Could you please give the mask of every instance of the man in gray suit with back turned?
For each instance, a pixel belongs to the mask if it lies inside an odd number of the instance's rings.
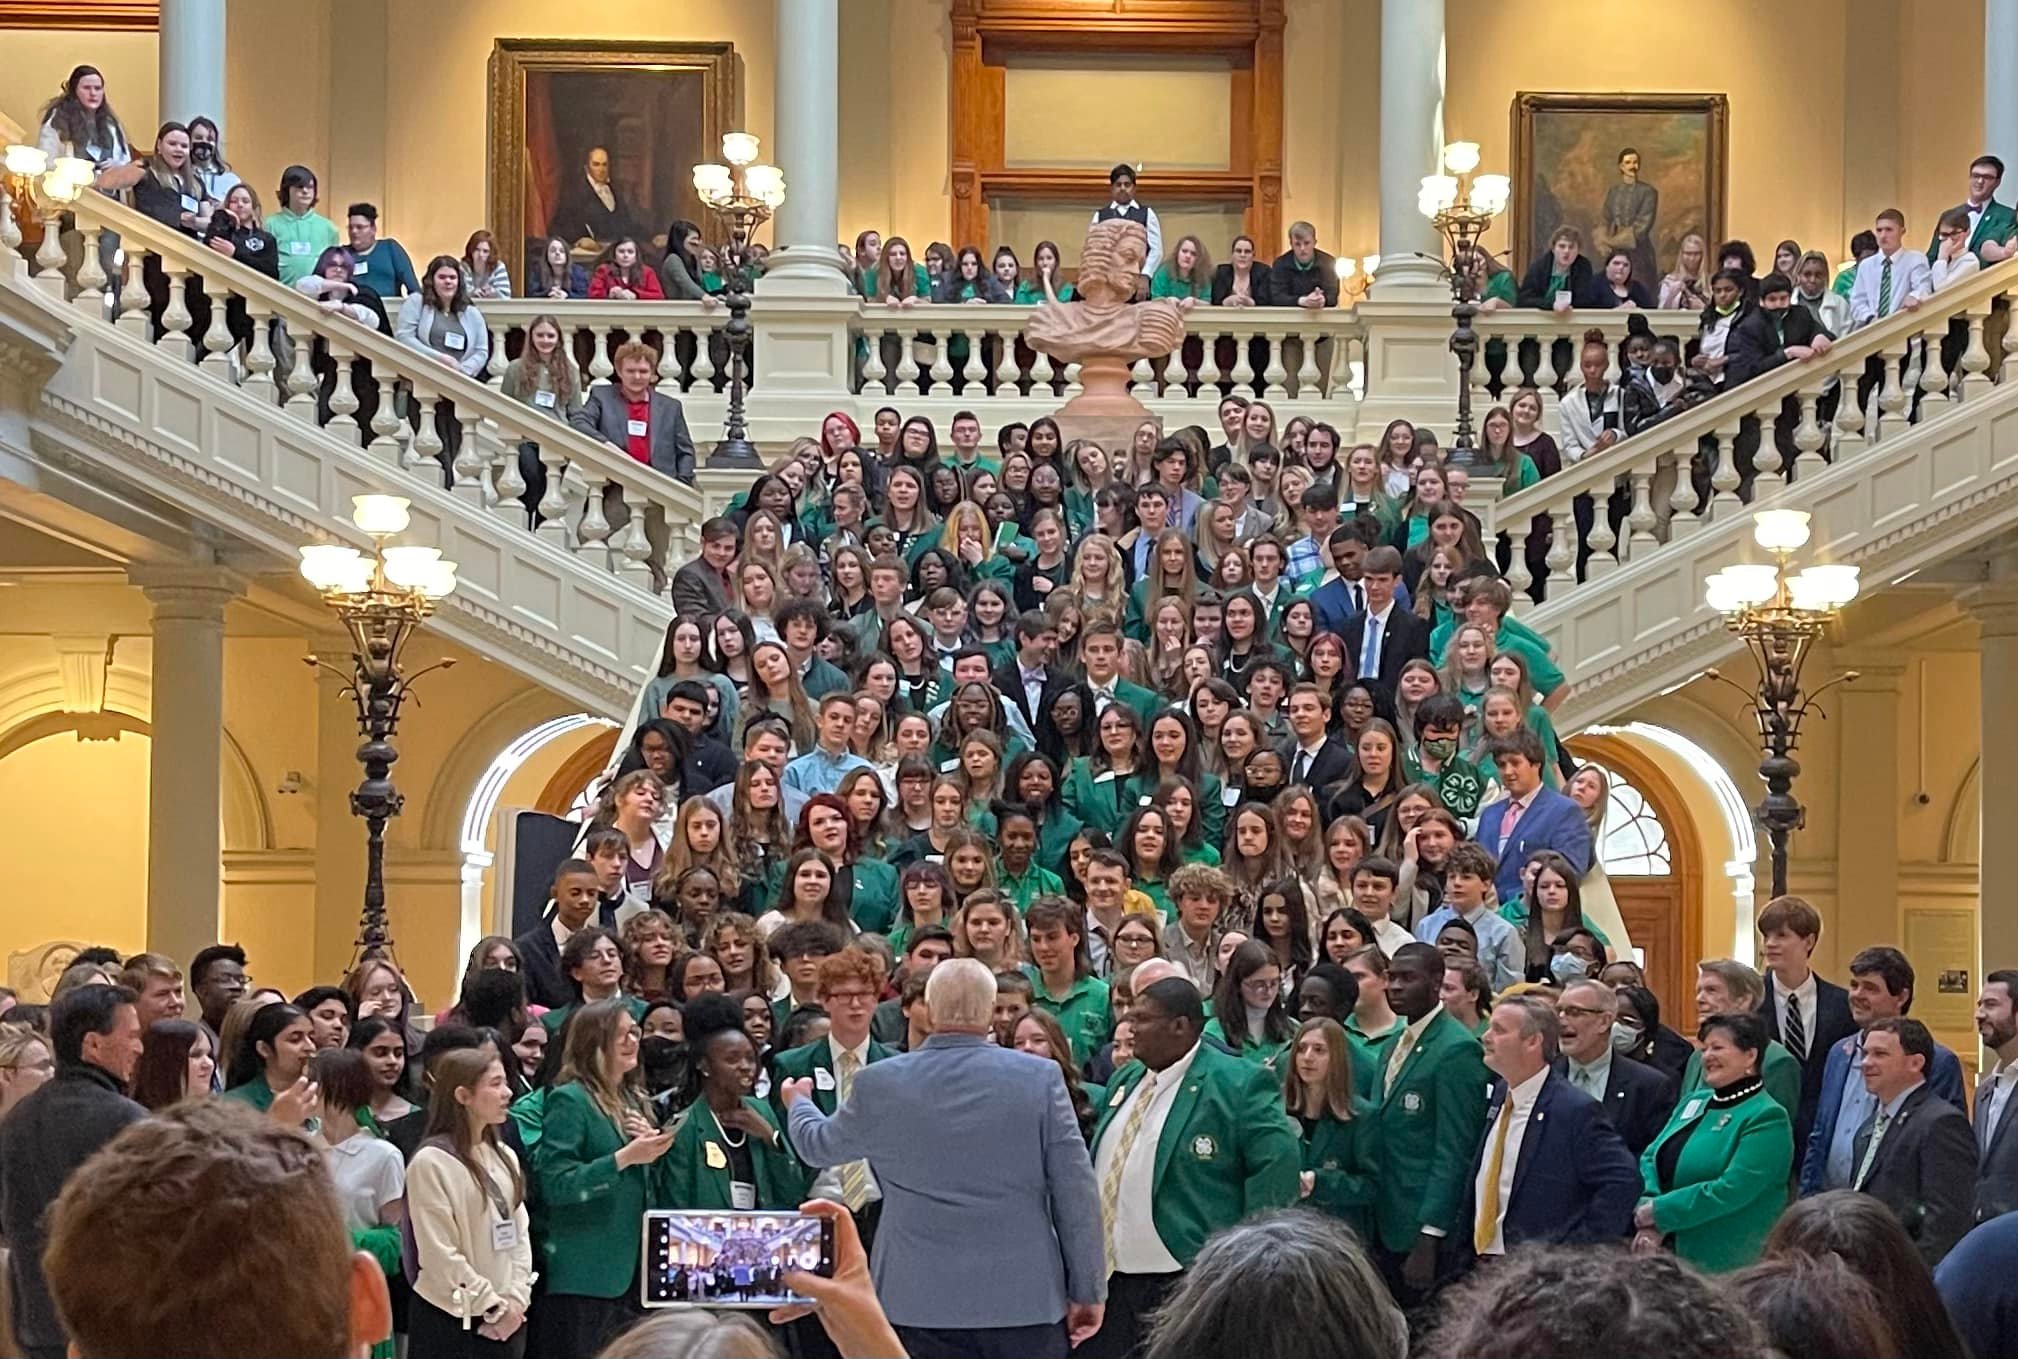
[[[925,994],[934,1031],[918,1050],[862,1068],[848,1097],[829,1117],[818,1112],[808,1079],[784,1085],[792,1143],[808,1166],[826,1167],[866,1158],[884,1193],[884,1208],[871,1264],[879,1298],[913,1359],[1065,1359],[1073,1345],[1098,1331],[1104,1316],[1106,1273],[1102,1217],[1092,1165],[1056,1063],[997,1047],[990,1038],[995,977],[976,959],[949,959],[933,969]]]

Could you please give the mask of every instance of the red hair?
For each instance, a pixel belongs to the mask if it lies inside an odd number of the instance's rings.
[[[824,453],[837,457],[842,450],[830,447],[826,444],[826,427],[828,422],[838,418],[845,424],[853,441],[852,447],[860,448],[861,441],[859,425],[848,413],[836,410],[828,413],[821,421],[821,444]]]

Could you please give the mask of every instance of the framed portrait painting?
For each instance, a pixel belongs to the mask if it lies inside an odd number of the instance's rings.
[[[1727,100],[1723,94],[1614,94],[1521,92],[1514,98],[1512,135],[1514,180],[1510,267],[1519,277],[1560,226],[1575,226],[1583,236],[1583,252],[1599,271],[1611,250],[1624,249],[1632,255],[1633,277],[1653,291],[1675,262],[1682,239],[1693,232],[1702,235],[1713,252],[1726,230]]]
[[[536,258],[549,236],[568,241],[573,262],[586,265],[620,237],[635,237],[652,259],[662,251],[667,226],[676,219],[703,220],[691,177],[694,164],[719,158],[720,138],[735,119],[735,53],[730,43],[587,41],[507,38],[496,41],[489,65],[488,180],[491,200],[490,219],[515,280],[525,280],[527,259]]]

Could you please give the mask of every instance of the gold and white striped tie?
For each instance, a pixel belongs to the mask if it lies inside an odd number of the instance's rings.
[[[1116,1254],[1115,1234],[1122,1180],[1130,1154],[1145,1124],[1155,1093],[1157,1073],[1151,1071],[1146,1073],[1137,1090],[1135,1102],[1118,1136],[1113,1157],[1101,1187],[1101,1201],[1106,1259],[1109,1274],[1113,1273]]]
[[[867,1201],[869,1189],[869,1180],[866,1162],[856,1159],[840,1166],[840,1180],[843,1200],[851,1213],[858,1213]],[[851,1095],[853,1082],[859,1060],[853,1051],[844,1051],[840,1057],[840,1069],[838,1077],[838,1102],[844,1105]]]

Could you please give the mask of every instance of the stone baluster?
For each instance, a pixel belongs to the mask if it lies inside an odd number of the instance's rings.
[[[1201,334],[1201,356],[1198,374],[1200,398],[1216,399],[1220,395],[1218,388],[1221,378],[1216,352],[1219,335],[1213,331]]]
[[[1818,420],[1818,407],[1823,388],[1823,384],[1812,384],[1801,391],[1797,397],[1800,414],[1793,436],[1796,453],[1785,479],[1794,480],[1820,469],[1811,465],[1811,459],[1818,459],[1825,440],[1824,432]]]
[[[1908,393],[1902,377],[1901,364],[1909,342],[1901,341],[1896,349],[1889,347],[1880,356],[1882,383],[1877,396],[1876,409],[1870,420],[1867,442],[1874,445],[1894,434],[1908,403]]]
[[[591,358],[589,367],[590,387],[608,384],[615,372],[610,354],[610,326],[594,324],[591,328]]]
[[[455,415],[460,436],[451,466],[452,482],[449,488],[456,497],[472,505],[482,505],[484,497],[483,477],[487,464],[480,442],[480,421],[477,414],[456,409]]]
[[[162,333],[157,342],[158,346],[175,358],[186,361],[193,355],[195,345],[187,332],[193,318],[186,305],[187,269],[164,258],[162,264],[168,286],[168,302],[161,319]]]
[[[1321,331],[1305,332],[1301,338],[1301,358],[1296,378],[1296,392],[1298,399],[1306,401],[1323,398],[1326,394],[1323,389],[1323,378],[1318,361],[1318,350],[1324,339]],[[1333,359],[1335,363],[1345,363],[1347,355],[1343,337],[1334,347]]]
[[[445,487],[448,483],[449,471],[439,462],[444,449],[436,418],[440,397],[434,392],[416,390],[414,395],[419,407],[418,428],[408,446],[407,467],[418,469],[422,475]]]
[[[1262,376],[1264,401],[1275,402],[1283,400],[1287,396],[1285,383],[1289,374],[1283,362],[1287,339],[1286,333],[1263,336],[1266,347],[1267,361]]]
[[[80,263],[76,273],[77,293],[71,304],[86,315],[101,319],[105,313],[105,286],[108,280],[102,264],[100,249],[101,230],[97,225],[79,224],[82,239]]]
[[[1161,373],[1164,393],[1169,396],[1180,397],[1187,395],[1187,376],[1183,356],[1184,346],[1181,341],[1167,356]]]
[[[316,423],[318,416],[316,396],[320,380],[311,365],[312,349],[316,335],[304,326],[298,335],[291,331],[286,332],[289,342],[288,355],[289,363],[285,377],[285,411],[296,419],[309,424]]]
[[[1696,510],[1697,494],[1692,475],[1692,454],[1686,451],[1662,453],[1657,460],[1657,465],[1673,472],[1673,485],[1669,497],[1670,517],[1668,527],[1669,541],[1673,542],[1698,530],[1701,526]]]
[[[1536,336],[1538,343],[1538,353],[1535,380],[1536,389],[1544,393],[1553,393],[1558,381],[1558,374],[1555,366],[1554,349],[1555,333],[1544,327]]]
[[[1019,331],[1012,328],[999,333],[999,354],[994,376],[995,380],[994,397],[999,400],[1013,400],[1021,395],[1021,374],[1016,352],[1016,348]]]
[[[620,576],[648,593],[656,593],[651,566],[652,547],[646,529],[649,500],[644,492],[630,487],[622,487],[628,518],[612,561],[612,566]]]
[[[527,524],[526,510],[522,499],[527,488],[520,466],[520,434],[515,431],[500,429],[491,462],[492,496],[489,508],[502,523],[514,529],[524,529]]]
[[[1056,374],[1052,360],[1048,354],[1041,350],[1036,350],[1032,368],[1032,395],[1055,395],[1054,383]]]
[[[888,371],[881,354],[883,339],[895,333],[876,326],[869,326],[863,333],[866,349],[862,368],[863,392],[887,393],[890,389],[887,383]]]
[[[1610,523],[1609,495],[1600,490],[1593,492],[1593,523],[1586,542],[1590,550],[1586,570],[1589,579],[1595,580],[1617,568],[1620,560],[1613,554],[1617,544],[1616,534]]]
[[[487,358],[485,369],[486,376],[490,384],[495,385],[500,382],[509,365],[507,357],[507,342],[510,332],[502,331],[493,331],[490,337],[491,345]]]
[[[1649,469],[1629,472],[1630,496],[1630,508],[1627,519],[1628,536],[1619,555],[1625,561],[1632,561],[1642,553],[1658,546],[1656,534],[1658,519],[1652,503],[1652,484],[1655,473]]]
[[[20,250],[24,240],[14,209],[14,201],[6,186],[5,178],[0,176],[0,278],[24,278],[28,276],[27,262]]]
[[[396,399],[397,383],[390,374],[376,375],[379,385],[379,401],[370,423],[371,439],[366,449],[374,460],[388,467],[402,466],[402,444],[408,433],[406,424],[400,416]]]
[[[1526,612],[1534,606],[1528,592],[1534,581],[1526,559],[1526,528],[1516,531],[1509,531],[1513,546],[1509,566],[1505,578],[1512,591],[1512,611],[1518,615]]]
[[[1984,327],[1990,313],[1987,302],[1981,310],[1971,310],[1967,315],[1968,339],[1955,375],[1953,389],[1956,400],[1965,402],[1983,395],[1990,358],[1984,342]]]
[[[579,558],[594,567],[604,570],[611,569],[608,540],[612,530],[604,509],[604,483],[591,479],[585,504],[577,530],[574,550]]]
[[[1549,512],[1552,522],[1552,531],[1546,561],[1550,571],[1545,596],[1551,600],[1562,598],[1575,583],[1573,575],[1578,553],[1577,529],[1574,509],[1575,495],[1571,494],[1563,497],[1552,506]],[[1595,507],[1598,517],[1603,517],[1605,507],[1600,499]]]
[[[33,279],[35,286],[59,305],[66,299],[67,287],[64,272],[67,262],[61,240],[61,216],[45,203],[42,215],[43,237],[34,257],[36,269]]]
[[[150,300],[145,284],[144,266],[146,250],[137,243],[132,243],[124,250],[123,279],[118,298],[118,314],[116,324],[120,330],[144,343],[151,336]]]
[[[333,341],[328,347],[335,369],[335,378],[328,404],[331,415],[324,429],[353,446],[357,443],[360,428],[354,416],[361,404],[356,394],[352,372],[354,356],[348,348]]]
[[[251,332],[244,358],[245,375],[242,388],[263,402],[272,403],[275,398],[274,368],[275,360],[270,341],[273,312],[269,304],[249,296],[246,300],[246,310]],[[391,403],[388,399],[381,405],[389,407]]]
[[[915,396],[921,394],[918,379],[920,370],[914,353],[915,343],[912,332],[906,330],[898,334],[897,394]]]
[[[963,396],[972,399],[982,390],[988,376],[983,357],[986,339],[990,332],[980,331],[973,334],[961,372]]]
[[[704,327],[696,330],[696,353],[692,368],[692,382],[688,390],[705,393],[713,391],[713,383],[717,370],[712,353],[712,341],[717,331]]]
[[[1157,395],[1153,368],[1148,357],[1139,357],[1130,367],[1130,391],[1139,401],[1152,399]]]
[[[953,374],[949,356],[953,334],[949,333],[938,338],[928,372],[932,396],[948,395]],[[974,344],[978,343],[971,331],[962,328],[956,332],[968,338],[970,358]]]
[[[1068,362],[1065,367],[1064,372],[1065,393],[1067,397],[1079,394],[1083,389],[1080,379],[1082,365],[1077,362]]]
[[[543,539],[557,547],[569,548],[568,504],[563,481],[566,465],[562,455],[543,440],[538,446],[538,457],[545,476],[544,490],[536,509],[540,519],[536,533]]]
[[[660,394],[677,400],[684,395],[681,384],[681,368],[676,355],[676,342],[679,331],[669,328],[661,332],[660,353],[655,390]]]
[[[1250,358],[1250,334],[1236,334],[1234,338],[1235,361],[1231,374],[1234,392],[1241,395],[1251,395],[1255,374]]]
[[[1711,477],[1713,492],[1710,514],[1713,521],[1721,522],[1743,509],[1738,494],[1742,479],[1736,463],[1735,444],[1738,432],[1738,417],[1732,416],[1730,424],[1714,431],[1715,462]]]
[[[1759,423],[1759,445],[1752,458],[1755,473],[1753,496],[1755,500],[1786,484],[1787,479],[1782,466],[1783,458],[1777,444],[1775,426],[1781,403],[1776,398],[1760,408],[1750,412]]]
[[[232,293],[227,279],[220,277],[207,277],[204,282],[212,300],[209,322],[201,338],[203,353],[198,364],[204,371],[226,382],[232,381],[232,361],[236,343],[228,324],[229,303]]]

